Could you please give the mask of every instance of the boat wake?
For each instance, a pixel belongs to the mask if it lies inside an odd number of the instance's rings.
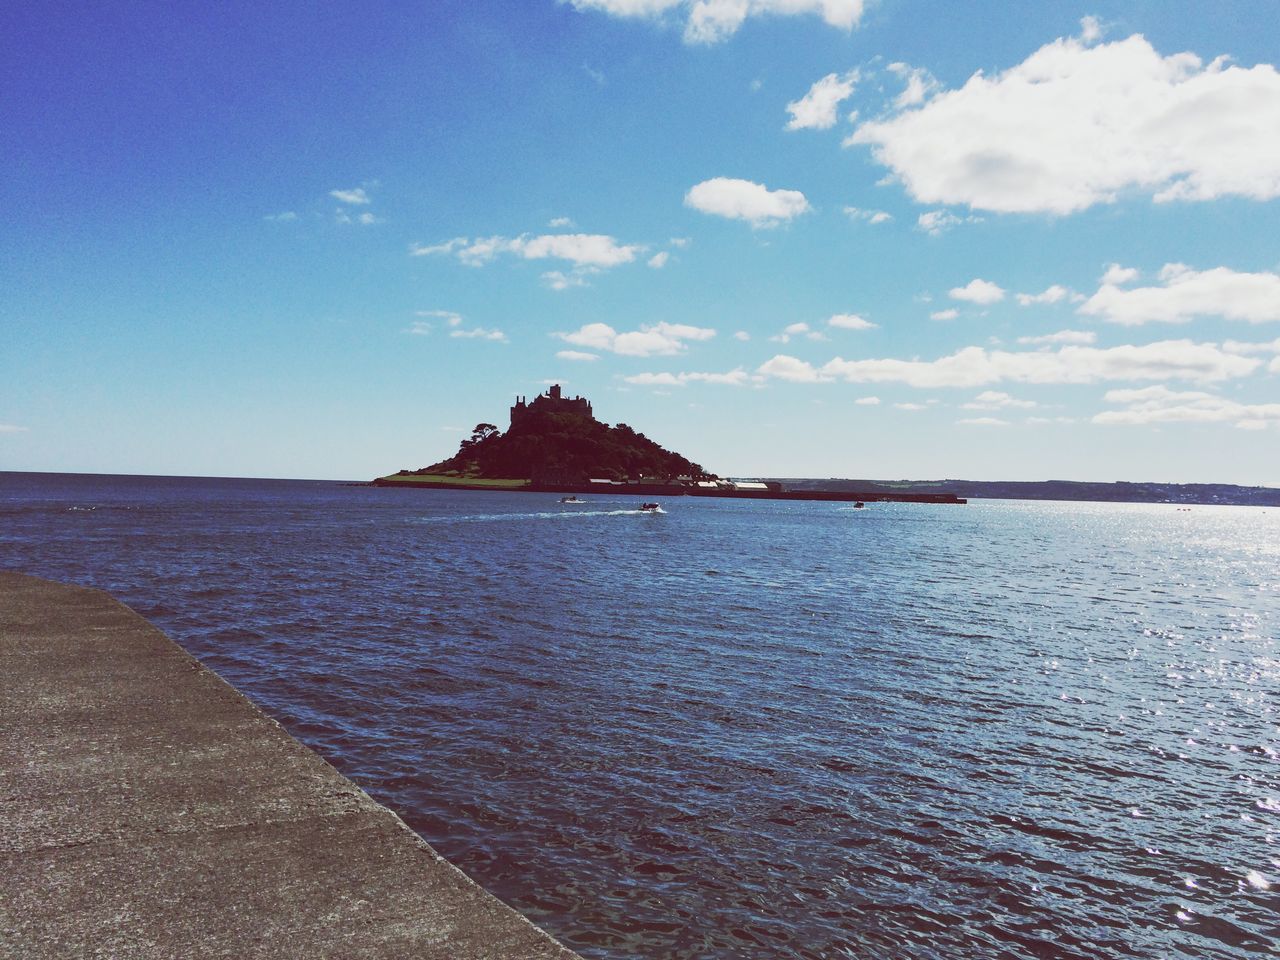
[[[437,515],[416,518],[411,522],[420,523],[459,523],[513,521],[582,519],[587,518],[625,516],[640,516],[654,514],[664,514],[667,512],[660,507],[656,509],[643,510],[636,508],[627,509],[597,510],[553,511],[523,513],[499,513],[455,516]]]

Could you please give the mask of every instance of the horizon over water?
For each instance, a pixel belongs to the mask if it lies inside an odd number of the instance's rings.
[[[582,506],[560,506],[555,495],[389,490],[330,482],[0,473],[0,567],[105,589],[147,617],[407,822],[450,861],[585,957],[1244,958],[1275,952],[1280,935],[1280,508],[973,500],[966,506],[664,499],[665,516],[639,515],[638,498],[593,496]]]

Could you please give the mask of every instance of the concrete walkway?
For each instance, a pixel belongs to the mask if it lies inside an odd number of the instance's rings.
[[[570,960],[576,956],[474,884],[378,804],[147,622],[102,592],[0,572],[0,958],[317,958],[556,958]]]

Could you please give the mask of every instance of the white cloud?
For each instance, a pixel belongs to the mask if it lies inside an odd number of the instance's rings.
[[[1029,416],[1024,419],[1025,424],[1040,425],[1055,423],[1072,423],[1076,422],[1075,418],[1062,416],[1054,417]]]
[[[858,398],[854,401],[855,405],[866,406],[877,406],[881,404],[880,398],[876,396],[866,396]]]
[[[331,190],[329,195],[343,203],[351,205],[368,205],[371,201],[364,188],[354,188],[347,190],[339,189]]]
[[[560,359],[569,361],[584,362],[596,361],[600,358],[595,354],[572,350],[563,350],[558,352],[554,355]]]
[[[383,222],[383,218],[379,218],[369,211],[355,213],[349,212],[345,207],[338,207],[335,212],[335,222],[342,224],[355,224],[367,226]]]
[[[690,44],[710,44],[722,41],[733,35],[748,18],[769,15],[818,14],[828,25],[847,31],[859,24],[865,0],[566,0],[577,10],[594,10],[618,17],[657,20],[674,17],[684,20],[683,40]]]
[[[1244,273],[1220,267],[1204,271],[1197,271],[1183,264],[1166,264],[1160,272],[1161,286],[1126,288],[1104,281],[1099,290],[1079,308],[1079,313],[1101,317],[1110,322],[1126,325],[1138,325],[1150,322],[1183,323],[1199,316],[1213,316],[1256,323],[1280,321],[1280,275],[1268,272]]]
[[[1028,294],[1022,293],[1016,294],[1016,299],[1021,306],[1028,306],[1040,304],[1055,304],[1071,296],[1071,291],[1060,285],[1054,284],[1038,294]]]
[[[939,236],[950,228],[963,222],[963,219],[945,210],[934,210],[921,213],[917,219],[917,228],[932,236]]]
[[[896,62],[888,65],[887,69],[904,81],[904,90],[894,99],[894,106],[899,109],[920,105],[941,86],[926,69],[914,68],[904,63]]]
[[[948,321],[956,319],[960,312],[954,308],[949,308],[929,313],[930,319],[936,321]]]
[[[1055,333],[1036,336],[1025,336],[1017,338],[1017,343],[1023,345],[1061,345],[1065,344],[1084,345],[1089,345],[1096,342],[1096,334],[1091,331],[1064,330]]]
[[[1009,426],[1008,421],[999,418],[991,417],[979,417],[975,418],[969,418],[959,419],[955,422],[961,425],[984,426]]]
[[[749,222],[753,228],[771,228],[810,211],[811,208],[802,192],[787,189],[771,190],[760,184],[740,179],[717,177],[698,183],[687,192],[684,201],[685,205],[705,213]]]
[[[894,407],[903,411],[914,412],[923,411],[929,407],[925,404],[911,402],[898,402],[893,404]]]
[[[742,386],[748,382],[748,375],[742,367],[724,373],[704,372],[658,373],[641,373],[621,378],[628,383],[644,386],[683,386],[694,381],[716,385]]]
[[[963,409],[990,410],[1012,408],[1022,408],[1027,409],[1037,407],[1035,401],[1019,400],[1004,392],[988,390],[981,393],[971,401],[962,405]]]
[[[594,234],[545,234],[532,236],[472,238],[460,237],[434,245],[413,245],[411,254],[417,256],[441,254],[455,254],[464,263],[475,266],[486,264],[501,254],[508,253],[529,260],[544,259],[558,259],[567,261],[578,267],[603,269],[631,262],[645,249],[641,244],[620,244],[613,236]]]
[[[893,220],[892,215],[885,211],[859,208],[855,206],[845,206],[842,211],[853,221],[864,221],[872,225],[879,225]]]
[[[12,424],[0,423],[0,434],[12,434],[28,432],[29,428]]]
[[[716,330],[679,324],[671,324],[664,321],[652,326],[642,326],[639,331],[619,332],[607,324],[597,322],[585,325],[578,330],[570,333],[556,333],[557,337],[571,344],[622,355],[642,357],[679,354],[686,349],[686,341],[705,341],[715,336]]]
[[[830,73],[813,84],[805,96],[786,105],[786,109],[792,116],[786,126],[786,130],[813,129],[829,129],[836,124],[839,104],[851,96],[859,77],[859,72],[855,69],[843,74]]]
[[[1260,360],[1229,354],[1213,344],[1179,340],[1105,348],[1069,345],[1054,350],[1020,351],[987,350],[973,345],[936,360],[869,359],[855,360],[833,359],[820,368],[781,354],[757,369],[762,376],[813,382],[841,379],[852,383],[878,383],[897,382],[920,388],[989,386],[1003,381],[1048,384],[1083,384],[1107,381],[1163,380],[1219,381],[1251,374],[1262,364]]]
[[[1073,213],[1099,203],[1112,203],[1128,190],[1150,194],[1155,201],[1202,200],[1231,195],[1263,200],[1280,196],[1280,74],[1271,63],[1244,68],[1221,57],[1206,65],[1192,52],[1161,56],[1141,34],[1107,44],[1090,45],[1100,34],[1096,21],[1085,21],[1083,39],[1061,38],[1042,47],[1017,66],[990,74],[977,72],[959,89],[940,92],[918,107],[909,107],[859,125],[845,143],[867,145],[917,201],[1005,212]]]
[[[867,330],[878,329],[878,325],[867,320],[856,314],[834,314],[827,321],[829,326],[843,329],[856,330]]]
[[[540,278],[544,285],[550,289],[560,291],[578,287],[583,287],[587,285],[587,281],[584,275],[579,272],[548,271],[541,274]]]
[[[659,251],[652,256],[647,262],[648,267],[655,269],[661,269],[668,262],[670,255],[668,251]]]
[[[1280,337],[1272,341],[1259,343],[1228,340],[1223,342],[1222,347],[1226,352],[1244,355],[1255,354],[1275,353],[1280,354]]]
[[[572,227],[574,225],[572,219],[565,216],[555,217],[548,222],[548,227],[555,229]]]
[[[668,242],[671,247],[678,249],[682,249],[688,247],[692,242],[691,238],[685,237],[671,237]]]
[[[777,355],[758,367],[757,373],[763,376],[794,382],[821,382],[827,380],[811,364],[787,355]]]
[[[1276,357],[1268,364],[1267,371],[1270,373],[1280,374],[1280,357]]]
[[[1093,16],[1085,16],[1080,20],[1081,28],[1081,39],[1083,43],[1090,45],[1097,42],[1102,36],[1104,32],[1103,28],[1098,19]]]
[[[450,338],[479,339],[498,342],[504,342],[508,339],[503,331],[495,329],[488,329],[480,327],[470,328],[464,328],[458,327],[450,331]]]
[[[975,278],[963,287],[952,288],[949,292],[949,296],[953,299],[969,302],[981,305],[988,305],[1003,300],[1006,292],[995,283],[981,279]]]
[[[1120,389],[1108,391],[1103,400],[1122,408],[1097,413],[1091,422],[1102,424],[1144,425],[1154,423],[1187,422],[1209,423],[1234,421],[1245,429],[1258,429],[1257,424],[1280,423],[1280,403],[1258,404],[1244,404],[1210,393],[1195,391],[1172,391],[1161,384],[1139,389]]]
[[[733,335],[736,340],[743,341],[748,341],[751,339],[751,335],[747,331],[739,330],[734,333]]]
[[[813,330],[806,322],[796,322],[787,326],[780,334],[770,337],[772,342],[787,343],[794,337],[802,336],[812,340],[826,340],[827,338],[821,331]]]
[[[1110,263],[1101,279],[1101,284],[1112,285],[1123,285],[1139,277],[1139,271],[1135,268],[1126,268],[1117,263]]]
[[[290,222],[298,220],[298,215],[293,211],[285,211],[280,213],[271,215],[267,215],[263,217],[264,220],[274,222]]]
[[[415,311],[415,316],[422,317],[431,317],[446,320],[452,326],[458,326],[462,321],[461,315],[453,311],[441,310],[437,309],[435,310],[421,310]]]
[[[631,262],[643,248],[638,245],[619,244],[612,236],[593,234],[548,234],[531,237],[519,237],[510,242],[511,251],[526,259],[562,259],[573,263],[578,266],[611,267]]]

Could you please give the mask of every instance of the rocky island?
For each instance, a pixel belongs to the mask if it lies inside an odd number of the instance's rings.
[[[373,481],[376,486],[570,493],[612,493],[649,495],[845,501],[896,500],[943,503],[965,503],[951,493],[906,493],[901,491],[789,490],[776,481],[722,479],[686,457],[668,450],[624,423],[612,427],[596,419],[590,402],[582,397],[566,397],[558,383],[530,401],[520,396],[510,408],[510,422],[505,434],[493,423],[480,422],[452,457],[415,470],[404,469]]]

